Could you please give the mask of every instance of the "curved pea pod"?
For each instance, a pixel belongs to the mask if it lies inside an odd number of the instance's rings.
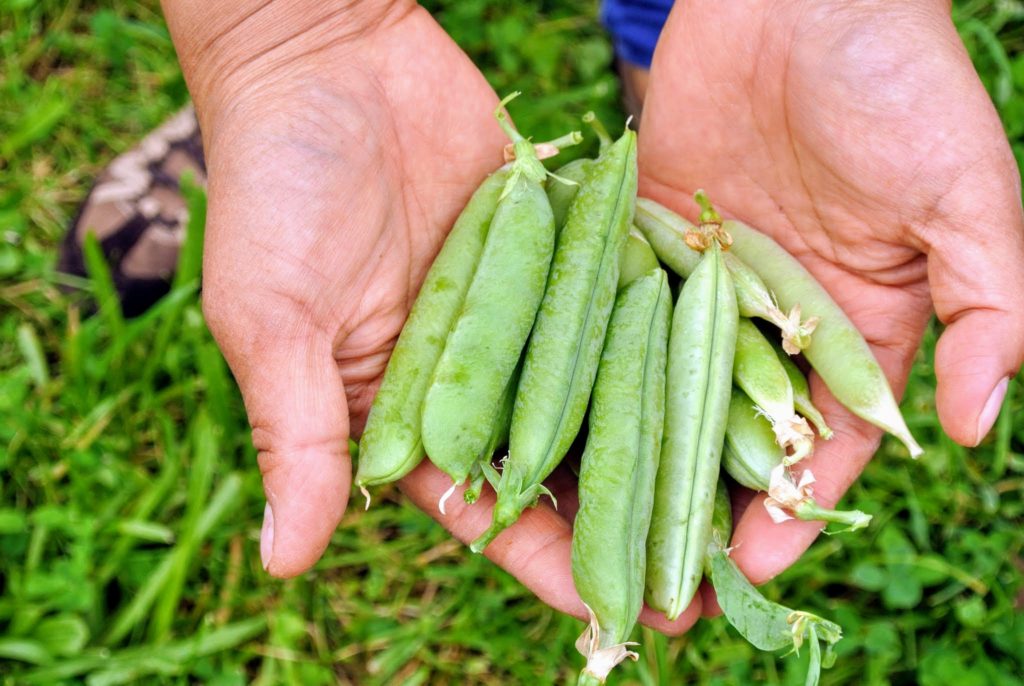
[[[832,438],[833,432],[828,426],[823,416],[813,403],[811,399],[809,385],[803,373],[789,355],[777,347],[776,352],[790,381],[793,391],[794,406],[797,411],[812,423],[820,436],[826,440]]]
[[[486,458],[493,427],[501,413],[502,396],[519,361],[543,295],[555,242],[555,227],[551,208],[543,187],[546,172],[536,156],[532,145],[498,118],[515,142],[516,157],[494,214],[480,260],[459,315],[436,366],[423,403],[422,428],[423,445],[432,462],[453,479],[453,486],[464,482],[475,464]]]
[[[885,375],[866,341],[841,308],[805,268],[773,239],[738,221],[726,220],[722,226],[734,239],[733,251],[755,269],[777,298],[782,308],[798,305],[820,317],[812,343],[803,350],[803,354],[839,402],[856,415],[893,435],[904,443],[912,457],[919,457],[923,452],[906,425]]]
[[[801,320],[801,309],[798,303],[786,314],[779,309],[774,297],[764,282],[753,269],[731,252],[725,252],[723,258],[736,287],[739,312],[743,317],[763,319],[779,327],[788,352],[795,354],[810,344],[811,335],[817,325],[817,317]],[[674,212],[649,199],[638,198],[635,223],[651,244],[659,259],[681,277],[687,278],[697,264],[697,253],[688,247],[685,241],[686,233],[696,230],[694,225]]]
[[[743,486],[770,494],[764,505],[775,522],[780,522],[794,517],[808,521],[821,521],[842,524],[848,532],[866,527],[871,522],[871,516],[859,510],[845,511],[832,510],[819,506],[812,496],[813,475],[805,469],[798,484],[784,466],[784,452],[775,441],[774,434],[768,421],[758,414],[751,399],[739,389],[732,389],[722,463],[723,470]]]
[[[638,278],[656,268],[660,268],[660,264],[655,254],[649,244],[640,232],[634,226],[629,233],[622,251],[620,262],[618,288],[622,289]]]
[[[626,642],[642,609],[646,560],[645,541],[649,525],[664,421],[666,350],[672,299],[665,271],[657,268],[631,282],[618,296],[608,329],[591,400],[588,438],[582,459],[579,484],[579,510],[573,523],[572,570],[577,591],[591,614],[590,624],[576,645],[587,661],[578,684],[603,683],[610,669],[627,657],[637,658]]]
[[[683,286],[674,310],[669,344],[665,428],[655,492],[653,517],[648,538],[647,603],[673,621],[687,607],[702,576],[704,557],[710,535],[715,486],[717,482],[729,404],[738,315],[733,283],[722,261],[717,243],[712,244]]]
[[[429,270],[392,353],[379,390],[371,408],[361,440],[355,483],[362,489],[398,480],[412,470],[424,456],[420,420],[423,402],[434,369],[442,353],[447,336],[455,322],[473,278],[501,194],[508,179],[509,167],[503,167],[485,180],[471,198],[457,220]]]
[[[788,465],[799,461],[813,452],[813,433],[806,421],[795,413],[793,390],[788,376],[772,345],[749,319],[741,318],[738,325],[736,349],[733,376],[734,381],[749,397],[770,422],[777,442],[784,449],[784,461]]]
[[[842,630],[839,625],[807,612],[796,611],[768,600],[749,582],[730,557],[728,545],[731,529],[731,516],[726,489],[720,481],[716,495],[714,534],[708,544],[705,568],[714,588],[719,605],[730,624],[752,645],[764,652],[790,648],[790,652],[798,652],[807,640],[811,657],[805,684],[818,684],[821,667],[831,667],[835,660],[833,647],[842,637]],[[819,639],[827,643],[825,655],[821,655]]]
[[[620,252],[632,219],[637,180],[635,133],[628,130],[596,160],[573,202],[559,237],[546,290],[527,349],[512,419],[509,457],[499,480],[492,524],[471,546],[477,553],[517,519],[524,508],[534,505],[544,489],[542,482],[565,456],[583,421],[617,288]]]

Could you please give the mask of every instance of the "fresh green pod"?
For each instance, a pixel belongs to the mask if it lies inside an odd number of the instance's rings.
[[[555,219],[556,227],[562,228],[572,201],[596,160],[584,157],[568,162],[553,173],[547,181],[546,188]],[[592,111],[583,116],[583,121],[592,127],[600,140],[600,148],[602,153],[612,142],[603,126]]]
[[[715,492],[712,519],[712,539],[720,544],[722,548],[727,548],[731,538],[733,522],[731,503],[727,486],[720,475]]]
[[[924,453],[907,428],[887,380],[870,347],[842,309],[801,263],[770,237],[738,221],[726,220],[721,228],[733,238],[732,252],[756,272],[774,295],[783,310],[800,307],[819,318],[813,340],[802,352],[839,402],[856,415],[893,435],[904,443],[913,458]],[[637,223],[662,261],[685,278],[687,265],[693,262],[686,254],[682,234],[693,225],[651,199],[637,199]]]
[[[741,389],[734,388],[731,395],[722,463],[722,469],[740,484],[757,491],[768,491],[771,471],[783,463],[785,452],[776,442],[770,423],[763,417],[759,417],[754,403]]]
[[[812,423],[820,436],[826,440],[832,438],[833,432],[828,426],[823,416],[811,400],[808,382],[803,373],[789,355],[780,348],[776,347],[776,353],[782,364],[790,381],[793,392],[794,407],[799,413]]]
[[[807,639],[812,656],[806,683],[817,685],[821,666],[830,667],[834,662],[833,646],[842,638],[842,628],[835,623],[812,614],[795,610],[768,600],[749,582],[730,557],[728,547],[713,539],[708,545],[707,573],[715,590],[718,602],[727,620],[754,647],[764,651],[773,651],[787,648],[797,653]],[[821,659],[819,639],[827,643],[825,658]]]
[[[733,370],[733,380],[755,403],[771,424],[776,440],[783,449],[786,463],[792,464],[810,455],[813,450],[813,433],[806,421],[795,413],[793,391],[789,378],[772,345],[749,319],[741,318],[738,325],[735,359]]]
[[[660,264],[650,245],[639,231],[634,227],[629,233],[621,255],[618,286],[620,290],[627,286],[634,280],[656,268],[660,268]]]
[[[836,659],[832,648],[842,637],[842,630],[839,625],[807,612],[797,611],[768,600],[749,582],[730,557],[729,543],[732,525],[728,494],[723,482],[719,481],[715,499],[715,511],[712,536],[707,548],[705,571],[713,586],[719,605],[730,624],[753,646],[764,651],[774,651],[789,647],[791,652],[798,652],[807,640],[811,657],[805,684],[817,685],[821,667],[831,667]],[[825,655],[822,659],[819,639],[827,643]]]
[[[423,402],[434,369],[442,353],[447,336],[456,321],[473,278],[501,194],[508,179],[507,165],[489,176],[472,196],[457,220],[429,270],[392,353],[379,390],[370,411],[361,441],[355,483],[362,489],[394,481],[403,477],[415,467],[424,456],[420,420]]]
[[[712,510],[728,413],[738,317],[733,281],[723,263],[717,242],[713,242],[684,284],[673,315],[669,346],[665,431],[655,493],[654,512],[648,540],[647,603],[673,621],[685,610],[696,590],[702,574],[704,557],[711,532]]]
[[[801,321],[801,309],[798,305],[787,314],[780,310],[767,286],[754,270],[731,252],[725,252],[723,258],[736,287],[739,312],[743,317],[763,319],[779,327],[787,346],[794,354],[808,345],[817,322],[816,318]],[[685,279],[696,266],[696,253],[685,244],[686,232],[695,230],[694,225],[670,210],[651,200],[638,197],[635,224],[651,244],[660,260]]]
[[[684,237],[686,232],[695,229],[694,225],[656,202],[643,198],[638,198],[636,206],[635,225],[645,237],[661,262],[682,278],[688,278],[699,263],[701,255],[685,244]]]
[[[507,124],[499,107],[499,121],[515,143],[515,159],[491,223],[481,257],[458,318],[447,339],[424,400],[421,426],[424,447],[432,462],[453,479],[454,485],[464,483],[474,465],[485,458],[493,427],[501,411],[501,398],[516,368],[529,335],[543,295],[554,248],[555,226],[551,208],[543,187],[546,172],[531,144]],[[517,295],[513,302],[508,299],[510,291]]]
[[[608,329],[591,400],[588,437],[581,464],[579,484],[579,508],[573,524],[572,568],[576,589],[591,613],[591,622],[579,644],[588,661],[578,683],[603,683],[608,671],[631,653],[624,647],[643,605],[647,537],[664,422],[666,354],[672,297],[665,272],[657,266],[622,290],[617,298]]]
[[[751,399],[739,389],[733,389],[730,402],[722,465],[723,470],[743,486],[770,494],[765,506],[774,519],[779,522],[792,517],[807,521],[823,521],[843,525],[848,532],[867,527],[873,517],[859,510],[839,511],[821,507],[809,493],[809,486],[813,479],[806,470],[798,486],[784,468],[785,454],[775,441],[774,434],[768,421],[758,414]]]
[[[866,341],[841,308],[805,268],[781,246],[769,237],[738,221],[726,221],[722,226],[736,240],[732,251],[755,269],[776,296],[782,308],[790,308],[798,304],[820,318],[811,344],[803,350],[803,354],[839,402],[856,415],[893,435],[905,444],[912,458],[920,456],[923,452],[906,425],[885,374]]]
[[[578,158],[557,169],[551,177],[547,179],[546,188],[548,199],[552,209],[556,227],[560,228],[563,226],[572,202],[595,160],[590,158]]]
[[[521,364],[513,374],[503,394],[499,413],[493,426],[489,443],[480,462],[471,468],[469,479],[471,484],[464,492],[463,497],[465,502],[469,504],[475,503],[479,499],[486,475],[482,465],[490,462],[497,451],[502,448],[507,446],[516,390],[521,370]]]
[[[620,253],[632,220],[637,185],[636,134],[628,130],[596,160],[573,202],[559,236],[546,290],[527,349],[513,414],[509,458],[501,475],[491,527],[471,545],[479,553],[495,536],[514,522],[525,507],[533,505],[544,490],[542,482],[564,457],[582,424],[617,289]]]

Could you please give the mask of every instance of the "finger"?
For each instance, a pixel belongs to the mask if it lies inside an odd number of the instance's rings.
[[[237,293],[221,300],[214,293],[206,293],[204,308],[212,329],[239,383],[250,422],[267,500],[260,546],[262,564],[271,575],[288,578],[304,572],[320,558],[344,512],[351,478],[347,441],[349,430],[347,404],[341,379],[332,355],[331,343],[299,315],[280,315],[264,318],[247,313],[245,306],[235,301]],[[287,311],[287,304],[265,297],[260,300],[266,313]]]
[[[575,588],[571,568],[571,525],[543,498],[538,506],[524,511],[515,525],[500,534],[484,551],[484,555],[514,576],[544,602],[553,608],[587,622],[587,612]],[[486,487],[476,503],[468,506],[461,498],[462,487],[447,501],[445,516],[439,513],[438,500],[450,486],[452,480],[426,460],[401,482],[401,487],[414,503],[443,525],[458,539],[468,544],[489,527],[495,496],[492,489]],[[664,634],[675,635],[684,633],[700,615],[699,601],[695,601],[677,620],[673,622],[645,607],[639,621]]]
[[[982,440],[994,424],[1005,396],[1009,379],[1018,371],[1024,358],[1024,228],[1017,186],[1010,184],[1009,188],[995,188],[996,204],[964,222],[974,230],[959,229],[952,221],[928,234],[933,238],[928,251],[929,278],[937,315],[947,326],[936,347],[935,366],[937,381],[936,401],[939,417],[946,432],[959,443],[973,447]]]
[[[708,618],[712,618],[722,615],[722,610],[717,600],[716,593],[711,583],[710,584],[706,577],[699,587],[699,593],[702,603],[702,617]]]

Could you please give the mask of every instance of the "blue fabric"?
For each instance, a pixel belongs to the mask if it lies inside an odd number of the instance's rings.
[[[673,0],[604,0],[601,12],[601,20],[611,35],[617,56],[641,67],[650,68],[655,46],[673,3]]]

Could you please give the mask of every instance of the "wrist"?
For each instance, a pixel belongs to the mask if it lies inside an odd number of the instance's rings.
[[[360,41],[417,7],[412,0],[291,0],[287,1],[245,0],[229,3],[210,3],[205,0],[162,0],[163,9],[187,84],[200,115],[232,97],[236,88],[249,81],[273,74],[279,66],[290,63],[328,47],[337,48]]]

